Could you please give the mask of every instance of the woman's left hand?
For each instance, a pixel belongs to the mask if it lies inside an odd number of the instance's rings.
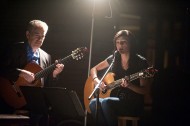
[[[121,84],[122,87],[126,87],[125,88],[129,86],[129,82],[125,79],[123,77]]]

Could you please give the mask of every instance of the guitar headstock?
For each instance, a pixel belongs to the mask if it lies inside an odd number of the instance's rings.
[[[85,47],[82,47],[78,48],[73,51],[72,52],[71,56],[73,57],[71,58],[78,60],[82,59],[87,52],[87,48]]]
[[[153,67],[148,67],[148,68],[142,71],[140,76],[143,78],[150,78],[154,77],[155,73],[159,71]]]

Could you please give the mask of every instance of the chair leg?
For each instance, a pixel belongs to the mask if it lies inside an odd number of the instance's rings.
[[[126,126],[126,120],[120,119],[118,121],[118,126]]]
[[[132,126],[138,126],[138,120],[132,120]]]
[[[118,126],[126,126],[127,122],[127,121],[131,121],[132,122],[132,126],[138,126],[138,123],[139,117],[126,117],[128,116],[120,117],[122,116],[118,117]]]

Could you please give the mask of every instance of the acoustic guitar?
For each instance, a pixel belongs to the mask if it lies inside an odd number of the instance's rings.
[[[114,80],[114,76],[115,74],[111,72],[108,73],[103,80],[103,81],[106,85],[106,88],[105,89],[100,91],[99,96],[99,98],[105,98],[110,96],[111,92],[114,88],[119,87],[122,81],[122,79],[125,79],[130,82],[139,78],[150,78],[154,76],[154,74],[158,71],[152,67],[150,67],[146,69],[138,72],[117,80],[115,82]],[[89,76],[86,81],[84,89],[84,103],[85,107],[89,113],[91,113],[89,108],[89,104],[90,102],[89,97],[93,91],[94,89],[94,85],[95,85],[92,77],[90,76]],[[93,96],[90,98],[92,99],[95,97]]]
[[[4,78],[0,77],[0,95],[4,100],[7,104],[16,109],[18,109],[26,105],[26,102],[24,97],[19,87],[22,86],[33,86],[40,87],[42,86],[41,82],[41,78],[45,77],[46,76],[52,72],[53,72],[54,69],[56,65],[55,63],[44,69],[43,69],[38,65],[34,63],[30,63],[26,65],[24,69],[31,72],[35,74],[35,81],[31,82],[33,83],[28,83],[24,78],[20,77],[18,78],[16,82],[13,82]],[[78,48],[71,52],[73,53],[71,54],[66,57],[62,59],[58,59],[58,63],[63,63],[63,64],[70,59],[72,59],[79,60],[83,58],[85,53],[87,52],[87,48],[85,47],[80,47],[82,48]]]

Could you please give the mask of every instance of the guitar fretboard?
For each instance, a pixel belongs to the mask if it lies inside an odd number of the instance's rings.
[[[143,72],[139,72],[132,74],[128,76],[125,76],[123,79],[125,79],[130,82],[139,78],[143,76]],[[122,84],[122,79],[117,79],[119,80],[117,80],[113,82],[108,85],[107,85],[106,89],[112,89],[120,86],[121,82]]]
[[[36,80],[37,80],[48,75],[49,74],[55,69],[56,65],[55,63],[47,67],[43,70],[36,73],[35,76]],[[70,55],[62,59],[60,59],[59,58],[58,63],[65,63],[67,61],[69,61],[67,60],[72,58],[72,55]]]

